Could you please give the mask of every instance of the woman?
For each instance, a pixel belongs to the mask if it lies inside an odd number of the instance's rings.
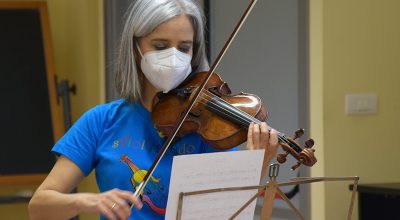
[[[213,152],[196,134],[190,134],[176,141],[163,158],[145,189],[141,200],[134,197],[133,193],[156,157],[165,139],[156,131],[150,117],[153,102],[158,92],[166,92],[178,86],[188,75],[208,68],[205,53],[202,13],[193,0],[137,0],[132,3],[122,35],[116,78],[116,87],[123,99],[96,107],[86,112],[56,144],[52,150],[60,157],[49,175],[37,190],[29,205],[31,219],[67,219],[82,213],[97,213],[108,219],[164,219],[173,155]],[[248,149],[266,148],[268,155],[267,162],[275,156],[278,144],[276,130],[268,131],[266,123],[258,125],[252,124],[249,128],[247,145]],[[96,178],[101,193],[82,193],[68,194],[78,183],[94,169],[96,169]],[[129,204],[133,204],[136,209],[131,209]]]

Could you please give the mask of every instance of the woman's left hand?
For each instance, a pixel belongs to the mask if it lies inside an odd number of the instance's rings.
[[[268,162],[273,158],[276,156],[279,144],[278,140],[277,131],[273,129],[269,130],[267,125],[265,122],[259,123],[261,124],[256,124],[252,122],[249,127],[248,132],[247,143],[246,147],[250,150],[257,149],[265,149],[266,151],[266,158],[265,158]]]

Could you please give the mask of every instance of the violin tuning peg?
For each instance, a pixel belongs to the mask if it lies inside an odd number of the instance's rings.
[[[278,154],[277,159],[278,162],[281,163],[281,164],[286,162],[287,158],[288,152],[286,152],[282,154]]]
[[[314,145],[314,140],[312,139],[310,139],[305,142],[305,147],[308,148],[312,148]]]
[[[294,140],[298,138],[299,138],[304,135],[304,129],[298,129],[297,131],[296,129],[295,136],[293,138]]]
[[[303,162],[303,159],[300,159],[295,165],[291,167],[292,170],[296,170]]]

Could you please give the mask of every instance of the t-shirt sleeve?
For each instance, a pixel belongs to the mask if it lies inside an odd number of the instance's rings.
[[[59,155],[63,155],[69,159],[77,165],[82,171],[86,176],[92,171],[94,167],[97,143],[99,137],[103,129],[105,112],[100,109],[102,108],[98,106],[90,110],[85,113],[79,118],[62,138],[56,143],[52,149],[52,152],[59,156]]]

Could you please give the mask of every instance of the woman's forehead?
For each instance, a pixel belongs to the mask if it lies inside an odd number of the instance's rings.
[[[193,26],[188,16],[184,15],[180,15],[182,16],[175,17],[166,22],[165,22],[161,24],[152,32],[148,35],[145,37],[149,40],[153,40],[158,39],[164,40],[193,41],[194,35],[194,31]]]

